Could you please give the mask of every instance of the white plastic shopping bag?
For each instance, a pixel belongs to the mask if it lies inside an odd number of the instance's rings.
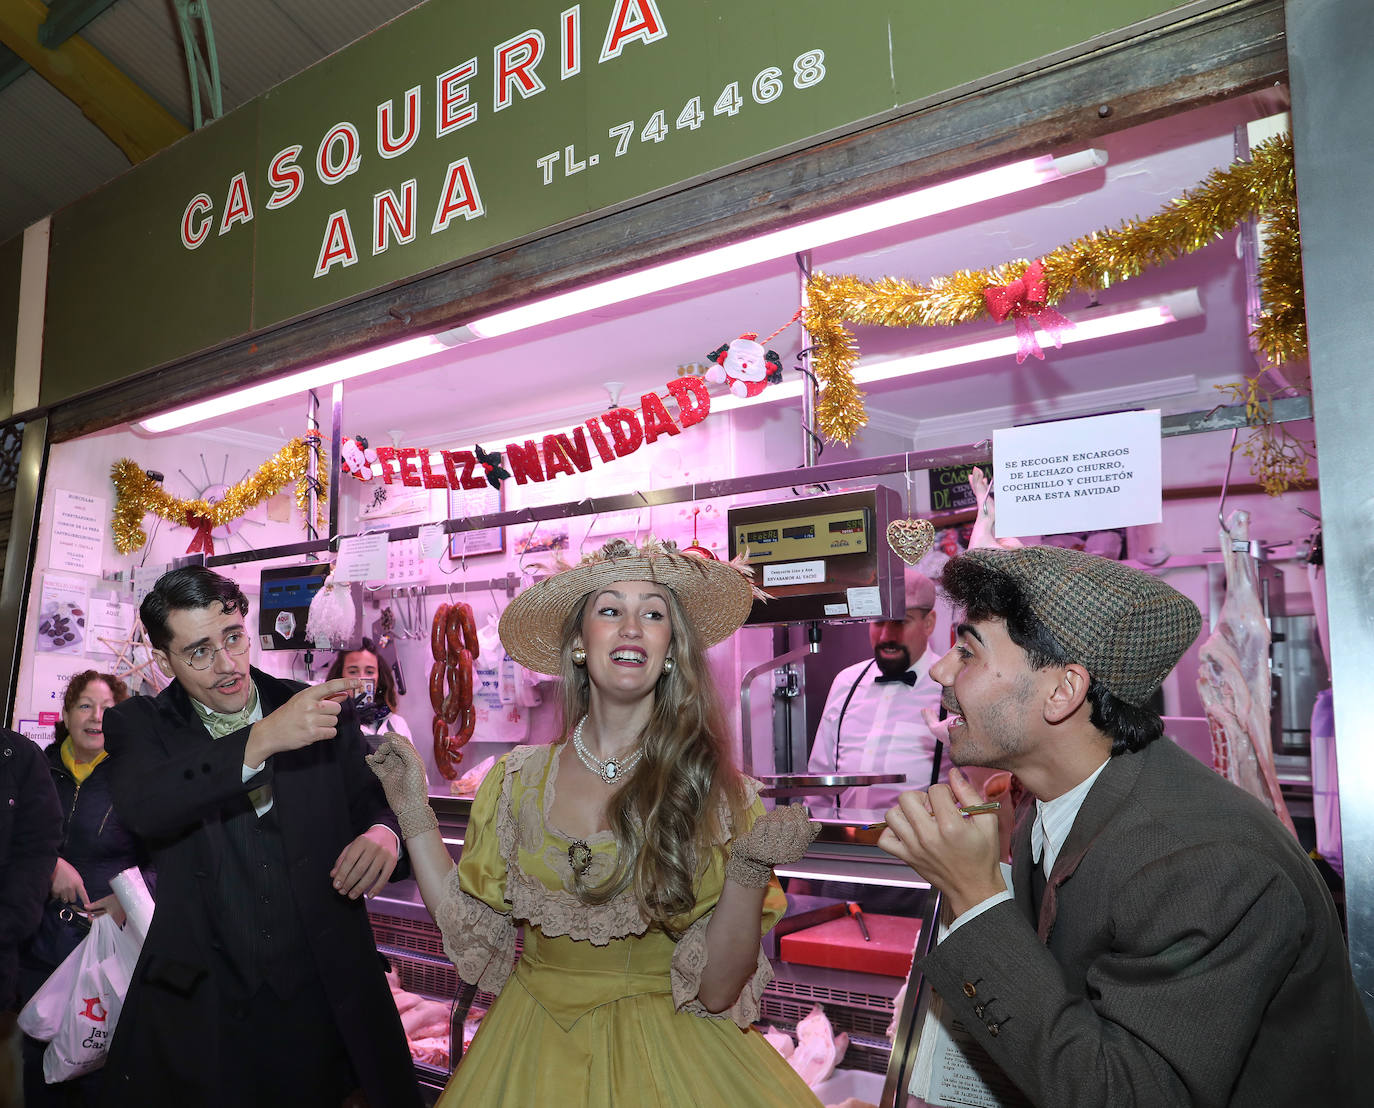
[[[35,996],[36,1002],[54,978],[62,977],[70,983],[56,1028],[53,1032],[43,1062],[45,1082],[56,1083],[93,1071],[103,1064],[141,947],[140,936],[131,928],[122,929],[109,915],[101,915],[93,921],[90,933]],[[63,974],[74,959],[75,972]]]
[[[24,1006],[18,1017],[18,1025],[28,1036],[41,1041],[50,1041],[57,1032],[67,1008],[67,1002],[74,989],[85,943],[84,938],[53,972]]]

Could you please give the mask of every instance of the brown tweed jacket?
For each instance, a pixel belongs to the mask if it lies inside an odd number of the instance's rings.
[[[1265,807],[1170,742],[1162,739],[1141,752],[1114,757],[1090,791],[1049,878],[1037,927],[1032,924],[1029,890],[1029,819],[1023,810],[1012,841],[1015,901],[1000,904],[964,924],[923,961],[922,968],[953,1011],[1037,1106],[1199,1105],[1283,1106],[1364,1104],[1374,1083],[1374,1034],[1354,985],[1339,922],[1327,890],[1301,847]]]

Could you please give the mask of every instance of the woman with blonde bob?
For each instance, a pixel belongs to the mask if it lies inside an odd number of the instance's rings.
[[[752,1025],[771,971],[759,940],[786,909],[772,866],[800,858],[815,835],[803,809],[783,806],[765,814],[756,784],[730,764],[730,731],[703,652],[739,629],[755,599],[747,570],[650,541],[640,550],[619,539],[574,567],[523,591],[502,614],[499,631],[505,650],[526,668],[563,678],[563,727],[553,745],[517,747],[498,762],[478,789],[458,866],[449,857],[428,802],[424,765],[408,742],[392,736],[369,759],[397,815],[423,899],[443,934],[445,949],[465,981],[499,995],[439,1104],[696,1107],[706,1104],[797,1106],[819,1101]],[[523,953],[513,969],[516,925],[524,926]]]

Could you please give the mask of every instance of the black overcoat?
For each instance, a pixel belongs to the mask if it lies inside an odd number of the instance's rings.
[[[243,782],[242,771],[250,727],[213,740],[195,714],[187,693],[175,682],[155,698],[134,696],[105,714],[104,727],[114,773],[115,809],[124,824],[149,843],[158,874],[156,911],[116,1029],[107,1064],[106,1103],[144,1106],[154,1102],[203,1105],[240,1103],[253,1077],[251,1059],[220,1056],[216,1031],[222,989],[232,973],[214,932],[215,883],[227,879],[233,867],[223,864],[228,845],[223,818],[242,807],[244,792],[270,782],[286,856],[290,861],[292,895],[308,941],[300,956],[311,959],[368,1100],[373,1106],[421,1104],[405,1036],[377,954],[364,899],[350,900],[333,890],[329,872],[343,848],[371,824],[397,825],[378,783],[364,762],[362,738],[350,710],[345,708],[336,738],[270,757],[263,772]],[[266,716],[305,686],[251,670]],[[403,859],[393,879],[407,875]]]

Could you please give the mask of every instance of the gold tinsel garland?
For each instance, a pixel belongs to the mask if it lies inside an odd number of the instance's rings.
[[[124,458],[112,465],[111,476],[117,495],[112,521],[112,534],[117,551],[127,555],[148,541],[141,524],[146,513],[153,513],[176,525],[191,525],[192,518],[207,520],[213,528],[225,526],[271,496],[292,481],[296,482],[296,503],[304,514],[308,509],[310,482],[307,476],[311,451],[319,448],[298,437],[287,443],[254,474],[230,488],[220,501],[212,502],[202,499],[181,499],[169,494],[134,461]],[[327,492],[326,467],[322,462],[318,467],[319,498],[317,504],[321,511]]]
[[[1073,290],[1094,292],[1205,246],[1244,221],[1261,217],[1266,220],[1266,256],[1259,273],[1265,311],[1254,333],[1261,348],[1275,364],[1306,356],[1306,338],[1291,139],[1285,134],[1255,147],[1251,159],[1214,172],[1201,184],[1147,219],[1124,222],[1119,228],[1095,231],[1042,257],[1049,306],[1059,303]],[[1022,258],[985,270],[960,270],[922,285],[892,276],[871,281],[851,276],[831,277],[817,271],[809,280],[805,324],[811,336],[813,363],[822,387],[816,413],[818,426],[827,437],[847,444],[866,421],[862,393],[851,374],[860,353],[850,325],[907,326],[950,326],[989,316],[983,291],[990,286],[1006,286],[1022,275],[1029,263]]]

